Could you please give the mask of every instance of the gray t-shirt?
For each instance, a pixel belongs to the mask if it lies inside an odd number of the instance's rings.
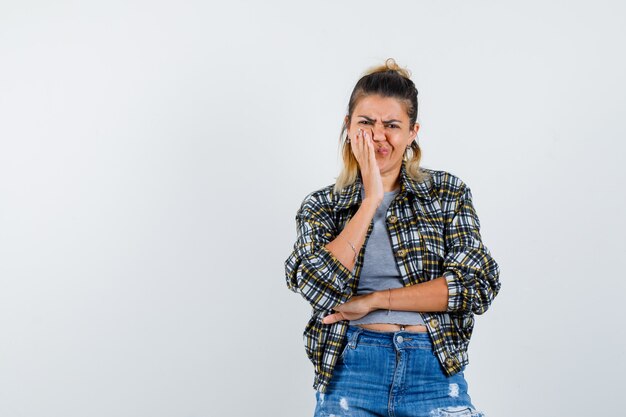
[[[399,192],[400,188],[389,192],[385,192],[384,197],[374,216],[373,223],[373,228],[366,244],[363,263],[358,284],[357,295],[367,294],[371,292],[403,287],[399,272],[392,249],[388,231],[386,225],[386,212],[392,201]],[[362,318],[355,320],[350,320],[350,324],[373,323],[393,323],[409,325],[424,324],[424,320],[419,312],[409,311],[391,310],[388,315],[387,310],[374,310]],[[364,189],[361,193],[364,199]]]

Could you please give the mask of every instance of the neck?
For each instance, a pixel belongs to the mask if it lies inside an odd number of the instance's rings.
[[[400,170],[399,168],[391,172],[381,173],[381,176],[383,184],[383,188],[384,192],[388,192],[392,191],[396,189],[400,186]]]

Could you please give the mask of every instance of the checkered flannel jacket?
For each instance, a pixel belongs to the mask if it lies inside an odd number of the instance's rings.
[[[421,168],[429,175],[427,180],[418,183],[408,176],[403,162],[400,175],[401,189],[386,211],[386,222],[397,265],[404,287],[444,276],[447,282],[449,294],[446,312],[421,312],[433,342],[433,349],[446,375],[452,375],[464,369],[468,362],[467,350],[474,324],[474,314],[483,314],[500,290],[499,267],[481,240],[479,220],[473,206],[470,188],[457,177],[447,172]],[[322,324],[322,318],[331,313],[334,307],[345,302],[356,294],[367,242],[374,222],[369,225],[365,242],[358,255],[353,271],[348,270],[324,245],[335,239],[360,206],[362,181],[359,174],[356,181],[337,194],[333,192],[333,184],[306,195],[296,215],[297,237],[292,252],[285,261],[286,283],[289,289],[302,295],[312,306],[312,313],[303,333],[306,354],[315,368],[314,389],[325,392],[331,378],[334,366],[344,347],[348,321],[341,321],[331,324]]]

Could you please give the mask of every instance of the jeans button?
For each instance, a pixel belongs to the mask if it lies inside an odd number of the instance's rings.
[[[399,335],[400,336],[397,336],[396,340],[398,343],[402,343],[404,339],[403,338],[403,337]]]

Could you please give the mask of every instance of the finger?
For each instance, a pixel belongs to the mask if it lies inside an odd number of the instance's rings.
[[[337,320],[338,322],[338,313],[333,313],[323,318],[322,322],[325,324],[331,324],[336,322]]]
[[[375,148],[372,138],[373,137],[368,135],[369,154],[370,157],[372,161],[376,161]]]
[[[362,130],[358,129],[355,135],[355,146],[354,153],[360,165],[362,162]]]
[[[370,161],[374,164],[378,164],[378,162],[376,160],[376,146],[375,146],[373,141],[371,139],[369,142],[370,148],[369,146],[370,155],[369,153]]]
[[[359,129],[360,134],[359,137],[359,148],[360,156],[363,161],[364,167],[362,168],[367,169],[368,158],[367,157],[368,150],[367,145],[367,140],[365,136],[366,134],[363,130]]]
[[[366,147],[367,157],[368,157],[371,162],[373,156],[375,160],[374,144],[372,142],[370,134],[367,132],[365,132],[364,135],[367,149]]]

